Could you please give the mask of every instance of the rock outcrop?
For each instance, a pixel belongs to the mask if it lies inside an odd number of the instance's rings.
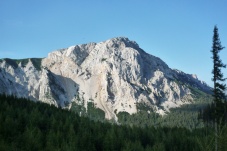
[[[70,108],[72,102],[81,103],[81,101],[86,108],[87,102],[93,102],[96,107],[103,110],[107,119],[116,118],[116,113],[124,111],[131,114],[137,112],[137,103],[144,103],[152,108],[156,113],[165,114],[171,107],[177,107],[183,104],[193,102],[193,95],[190,88],[192,87],[204,92],[209,93],[211,88],[203,82],[197,79],[195,75],[184,74],[182,71],[170,69],[167,64],[157,57],[151,55],[142,50],[137,43],[124,37],[119,37],[98,43],[92,43],[73,46],[65,49],[58,50],[48,54],[48,57],[43,59],[26,59],[22,60],[2,59],[0,62],[0,93],[12,94],[21,97],[27,97],[36,101],[40,101],[62,107],[66,108]]]

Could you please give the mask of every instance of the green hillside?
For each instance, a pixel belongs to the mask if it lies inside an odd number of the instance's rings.
[[[170,109],[170,112],[167,112],[167,114],[163,116],[160,115],[151,110],[149,107],[144,104],[138,103],[137,105],[138,111],[139,109],[138,113],[130,115],[125,112],[121,112],[117,114],[119,122],[125,125],[134,125],[142,127],[147,127],[151,126],[160,127],[182,127],[190,129],[200,128],[204,127],[203,121],[202,120],[198,120],[198,115],[202,109],[210,103],[211,103],[212,99],[210,95],[203,93],[203,95],[199,95],[195,97],[193,103],[189,104],[182,105],[181,107],[175,108]]]

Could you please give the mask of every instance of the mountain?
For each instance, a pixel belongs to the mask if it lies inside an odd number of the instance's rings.
[[[178,107],[184,104],[188,104],[193,103],[197,90],[206,93],[210,93],[211,89],[207,84],[197,78],[196,75],[187,74],[181,71],[169,68],[168,65],[159,58],[145,52],[136,42],[124,37],[118,37],[99,43],[91,43],[73,46],[65,49],[62,49],[49,53],[47,58],[34,58],[17,60],[7,59],[0,59],[0,93],[4,93],[32,99],[35,101],[40,101],[64,108],[71,108],[73,104],[81,106],[86,109],[89,103],[92,103],[94,107],[103,110],[107,119],[117,119],[116,114],[120,112],[127,112],[131,114],[139,112],[137,106],[140,103],[144,104],[150,108],[150,110],[162,115],[167,114],[170,108]]]

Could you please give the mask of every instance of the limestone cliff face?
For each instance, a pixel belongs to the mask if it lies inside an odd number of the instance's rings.
[[[20,63],[17,64],[14,60],[8,59],[3,59],[0,63],[0,92],[3,93],[10,95],[14,95],[18,97],[30,98],[31,99],[35,101],[40,101],[58,106],[59,105],[64,106],[64,101],[67,101],[63,98],[59,99],[58,100],[56,95],[61,95],[64,91],[65,90],[61,88],[61,83],[58,82],[57,76],[50,72],[49,70],[45,69],[39,70],[35,68],[34,64],[35,63],[30,60],[32,59],[27,59],[27,62],[25,66]]]
[[[178,70],[174,70],[170,68],[160,59],[147,53],[140,48],[137,43],[128,39],[129,38],[120,37],[97,43],[92,43],[74,46],[64,49],[58,50],[48,54],[48,57],[41,60],[41,68],[38,70],[33,60],[29,59],[26,64],[16,63],[9,59],[3,59],[0,64],[0,93],[13,94],[22,97],[27,97],[58,106],[70,108],[70,104],[74,101],[78,103],[82,101],[86,108],[87,102],[93,102],[96,106],[104,111],[107,119],[116,118],[115,114],[122,111],[125,111],[131,114],[137,112],[136,103],[145,103],[158,113],[163,114],[172,107],[177,107],[183,104],[193,102],[193,95],[189,87],[190,86],[205,92],[209,92],[210,88],[203,82],[197,79],[195,75],[186,74]]]

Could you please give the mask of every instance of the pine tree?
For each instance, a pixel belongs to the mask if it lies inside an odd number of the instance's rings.
[[[213,101],[215,106],[214,113],[214,119],[213,119],[215,127],[215,150],[217,151],[218,149],[218,133],[220,130],[219,126],[220,128],[221,121],[224,115],[224,109],[225,105],[224,104],[225,94],[224,92],[226,88],[226,85],[222,83],[225,81],[225,77],[224,79],[223,74],[221,71],[221,68],[225,68],[227,66],[223,64],[219,56],[219,52],[225,48],[223,47],[222,46],[219,37],[218,30],[217,26],[215,26],[213,32],[214,32],[213,39],[212,51],[211,49],[213,62],[213,68],[212,72],[213,76],[212,80],[214,83],[213,97]]]

